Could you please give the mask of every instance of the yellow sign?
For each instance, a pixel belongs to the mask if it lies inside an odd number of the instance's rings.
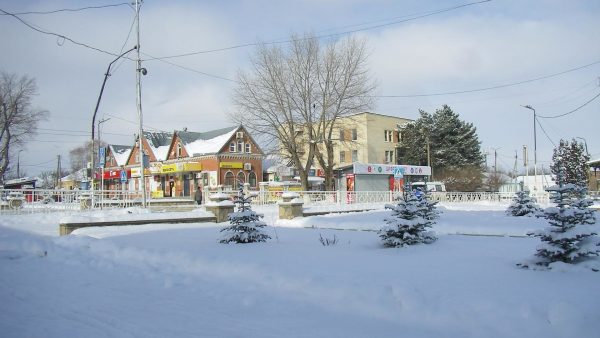
[[[133,167],[135,168],[131,168],[131,177],[140,177],[140,168],[138,167]],[[151,175],[150,174],[150,172],[148,168],[145,168],[144,171],[145,176]]]
[[[163,164],[161,169],[161,173],[173,173],[179,171],[177,167],[177,163],[173,163],[175,164]]]
[[[189,163],[184,163],[183,170],[184,171],[190,172],[197,171],[201,171],[202,169],[202,164],[197,162],[193,162]]]
[[[161,168],[161,173],[171,173],[182,172],[201,171],[202,169],[202,164],[197,162],[192,162],[188,163],[179,163],[167,164],[163,164]]]
[[[220,168],[233,169],[243,169],[243,163],[241,162],[221,162],[220,164]]]

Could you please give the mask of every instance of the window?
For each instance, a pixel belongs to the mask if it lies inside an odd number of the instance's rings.
[[[235,187],[233,188],[237,189],[245,183],[245,176],[243,172],[241,171],[237,174],[236,182],[235,183]]]
[[[236,150],[236,146],[235,142],[231,142],[229,148],[229,152],[235,152]]]
[[[182,148],[181,144],[177,144],[176,154],[176,158],[180,158],[182,155]]]
[[[357,129],[352,129],[352,140],[355,141],[357,140]]]
[[[339,137],[340,141],[344,141],[345,140],[344,135],[344,129],[340,128],[340,132]]]
[[[230,171],[229,171],[225,174],[224,185],[230,187],[234,187],[234,176],[232,172]]]
[[[250,144],[249,142],[245,144],[245,152],[247,153],[251,153],[251,142]]]
[[[352,150],[352,162],[358,162],[358,151],[356,150]]]
[[[346,162],[345,155],[345,151],[340,151],[340,163],[342,163]]]
[[[391,151],[385,151],[385,163],[393,163],[393,153],[395,152]]]
[[[389,130],[384,130],[384,136],[385,142],[393,142],[393,131]]]
[[[237,151],[241,153],[245,152],[244,151],[244,143],[243,141],[239,141],[238,144],[238,146]]]
[[[248,182],[251,187],[256,187],[257,185],[257,178],[255,173],[250,171],[248,179],[249,182]]]

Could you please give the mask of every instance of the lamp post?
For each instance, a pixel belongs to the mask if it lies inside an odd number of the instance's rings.
[[[584,141],[584,142],[586,153],[588,156],[589,157],[590,155],[588,150],[587,143],[586,139],[582,137],[575,137],[582,140]]]
[[[522,107],[532,110],[533,112],[534,139],[534,190],[537,190],[537,147],[536,126],[536,112],[534,108],[529,105],[525,105]]]
[[[98,123],[98,144],[99,148],[101,144],[101,127],[100,129],[101,124],[110,120],[110,118],[103,118],[105,119],[101,119]],[[101,191],[105,190],[104,189],[104,169],[105,165],[102,165],[101,176]],[[103,199],[103,195],[101,192],[102,196],[102,200]]]
[[[113,64],[122,57],[134,50],[138,48],[138,46],[134,46],[134,47],[128,50],[116,57],[113,61],[109,63],[101,88],[95,108],[93,115],[91,127],[91,152],[90,159],[91,157],[90,181],[91,185],[90,187],[92,194],[92,201],[93,203],[94,177],[95,168],[94,161],[94,152],[95,144],[94,140],[95,134],[95,121],[99,106],[103,93],[105,86],[107,80],[110,75],[110,70]]]
[[[20,153],[24,150],[20,150],[18,151],[17,160],[17,178],[21,178],[20,175]]]

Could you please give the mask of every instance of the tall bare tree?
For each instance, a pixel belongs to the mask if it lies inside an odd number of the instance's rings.
[[[11,150],[22,147],[36,133],[38,124],[42,120],[47,118],[48,112],[44,110],[37,109],[32,107],[32,99],[37,93],[37,87],[34,79],[26,76],[19,77],[15,74],[11,74],[4,72],[0,72],[0,79],[0,180],[3,180],[4,176],[10,165]]]
[[[369,109],[372,105],[371,94],[375,87],[368,75],[366,68],[367,55],[365,41],[352,38],[330,42],[323,47],[313,35],[305,35],[304,37],[292,36],[290,47],[285,49],[277,45],[260,45],[251,60],[252,70],[248,72],[239,71],[235,98],[237,111],[231,115],[232,119],[247,126],[250,130],[261,136],[269,149],[276,151],[292,164],[298,172],[304,189],[308,189],[308,173],[316,160],[326,173],[326,187],[333,188],[334,149],[333,144],[334,130],[338,118]]]

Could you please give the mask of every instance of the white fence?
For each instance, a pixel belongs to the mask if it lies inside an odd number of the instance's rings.
[[[128,207],[141,204],[141,192],[121,191],[96,191],[92,192],[88,190],[57,190],[35,189],[0,189],[0,213],[12,213],[45,212],[68,210],[78,210],[94,208],[119,208]]]
[[[0,189],[0,213],[49,212],[63,210],[78,210],[108,208],[121,208],[142,205],[141,191],[99,191],[77,190],[11,189]],[[366,209],[382,203],[392,203],[402,196],[398,192],[382,191],[358,192],[328,191],[296,191],[305,206],[314,209],[336,205],[342,209]],[[511,193],[464,192],[433,192],[430,196],[431,200],[447,203],[467,203],[484,202],[509,203],[515,195]],[[254,196],[253,203],[259,205],[275,204],[282,200],[281,196],[283,192],[266,191],[252,192]],[[193,197],[183,197],[181,198],[172,198],[148,199],[149,202],[181,201],[190,202]],[[542,192],[531,195],[541,204],[549,203],[548,193]],[[205,191],[204,201],[208,201],[211,192]],[[223,193],[234,196],[238,191],[227,191]]]

